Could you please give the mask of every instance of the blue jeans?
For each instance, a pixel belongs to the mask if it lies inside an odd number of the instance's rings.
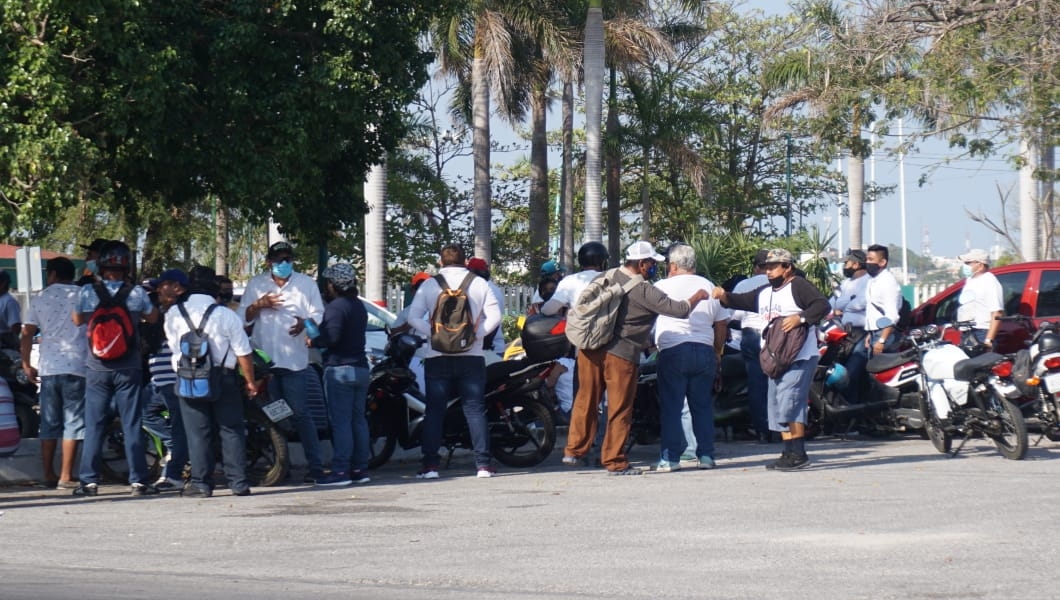
[[[881,338],[881,331],[879,330],[867,332],[869,340],[868,355],[870,357],[880,354],[894,352],[897,347],[898,340],[898,336],[892,331],[891,335],[889,335],[881,352],[875,352],[874,349],[875,343]]]
[[[242,395],[235,372],[227,369],[222,379],[222,389],[219,397],[212,401],[192,400],[180,398],[180,410],[186,435],[191,465],[191,484],[203,489],[213,490],[215,483],[213,479],[215,457],[211,442],[215,430],[220,436],[223,469],[232,490],[247,489],[249,485],[246,476],[245,426]]]
[[[745,365],[747,381],[749,409],[755,431],[760,435],[767,433],[770,429],[767,409],[768,387],[768,380],[761,368],[759,358],[761,334],[750,328],[743,328],[741,332],[741,353]]]
[[[448,400],[460,396],[463,412],[468,424],[476,467],[490,466],[492,460],[484,397],[486,376],[485,361],[482,356],[450,356],[446,355],[425,359],[426,407],[422,430],[421,441],[423,466],[437,468],[440,463],[439,449],[443,440]]]
[[[163,474],[167,478],[179,480],[183,478],[183,469],[189,458],[186,436],[179,403],[175,393],[173,384],[158,386],[154,384],[146,384],[142,391],[144,406],[143,427],[160,438],[165,448],[170,455]],[[168,419],[160,413],[167,409],[170,415]]]
[[[356,366],[329,366],[324,368],[324,384],[331,427],[333,448],[332,467],[333,472],[367,469],[369,454],[369,432],[366,417],[366,398],[370,376],[369,368]]]
[[[87,370],[85,393],[85,434],[79,475],[82,484],[99,483],[99,461],[102,450],[103,437],[111,415],[111,408],[117,411],[123,429],[125,454],[130,467],[128,483],[149,483],[141,427],[142,423],[141,368],[132,368],[107,371]]]
[[[316,425],[308,411],[306,392],[306,377],[310,376],[308,369],[298,370],[278,369],[273,369],[273,375],[270,382],[270,393],[273,398],[284,398],[294,413],[293,417],[298,435],[304,451],[308,465],[310,475],[323,475],[323,466],[318,435]]]
[[[45,440],[56,440],[60,439],[81,440],[85,434],[84,414],[85,392],[85,377],[71,374],[40,376],[40,423],[39,438]]]
[[[712,390],[717,368],[717,361],[712,347],[699,343],[683,343],[659,352],[657,367],[660,409],[661,433],[661,459],[673,462],[678,462],[687,445],[680,416],[686,399],[692,416],[693,430],[699,447],[694,449],[697,457],[714,457],[714,432]]]
[[[856,403],[861,401],[862,386],[866,383],[866,367],[870,353],[870,349],[865,346],[865,338],[855,344],[844,365],[848,373],[848,386],[843,395],[849,403]]]

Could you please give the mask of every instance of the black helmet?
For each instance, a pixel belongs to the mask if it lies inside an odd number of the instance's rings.
[[[108,242],[103,246],[97,259],[97,264],[100,269],[112,269],[129,270],[132,263],[131,251],[128,245],[123,242],[117,240]]]
[[[583,269],[591,267],[606,266],[609,256],[607,249],[602,243],[593,241],[583,244],[578,251],[578,260],[579,264]]]
[[[1037,343],[1039,352],[1042,354],[1050,353],[1060,351],[1060,333],[1053,331],[1044,334],[1040,336]]]

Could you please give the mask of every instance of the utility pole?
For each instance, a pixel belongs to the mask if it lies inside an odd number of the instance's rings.
[[[786,160],[785,165],[786,185],[787,219],[786,236],[790,237],[792,233],[792,203],[791,166],[792,144],[791,133],[785,134],[786,146]]]

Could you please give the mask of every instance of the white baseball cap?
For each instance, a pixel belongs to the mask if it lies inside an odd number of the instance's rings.
[[[989,256],[985,250],[979,249],[972,249],[965,254],[957,256],[958,260],[965,263],[972,262],[977,262],[985,264],[988,264]]]
[[[641,260],[652,259],[659,262],[664,261],[665,257],[658,253],[650,242],[642,241],[637,241],[628,247],[626,251],[625,260]]]

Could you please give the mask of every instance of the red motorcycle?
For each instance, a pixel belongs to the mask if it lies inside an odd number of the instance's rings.
[[[808,430],[812,435],[823,434],[843,435],[855,431],[869,435],[881,436],[923,430],[923,419],[919,404],[921,394],[920,369],[915,349],[877,355],[869,359],[865,369],[867,375],[857,390],[851,389],[851,380],[846,364],[857,345],[864,342],[864,335],[859,335],[833,319],[819,326],[820,359],[810,388]]]

